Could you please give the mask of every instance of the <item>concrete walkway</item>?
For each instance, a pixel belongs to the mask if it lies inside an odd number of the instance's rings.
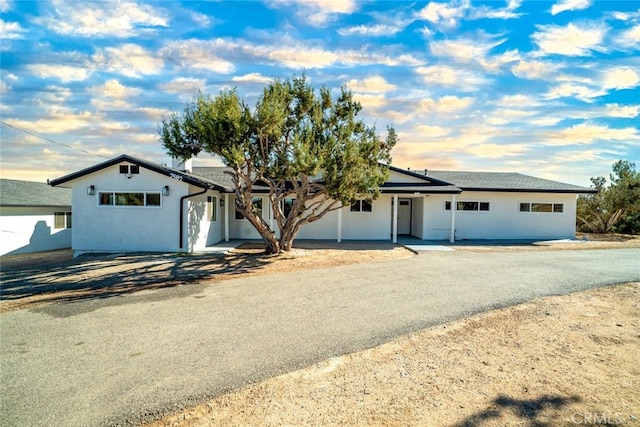
[[[0,314],[0,378],[2,406],[0,426],[78,426],[135,424],[195,404],[220,393],[329,358],[375,346],[406,333],[496,307],[514,304],[545,295],[562,294],[617,283],[640,280],[640,250],[636,249],[617,250],[549,251],[492,253],[430,252],[400,260],[252,277],[210,284],[188,285],[70,303],[53,304],[39,308]]]

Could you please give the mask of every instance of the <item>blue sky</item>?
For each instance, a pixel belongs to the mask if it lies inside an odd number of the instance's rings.
[[[171,161],[158,141],[157,123],[173,111],[181,111],[198,90],[213,94],[232,86],[252,105],[266,83],[274,77],[288,78],[305,72],[315,88],[348,86],[363,106],[363,117],[383,134],[388,124],[394,124],[401,140],[392,153],[395,167],[419,169],[514,171],[588,186],[590,176],[607,175],[616,159],[632,160],[640,167],[640,2],[632,1],[559,0],[555,2],[533,1],[375,2],[343,0],[201,2],[193,1],[24,1],[0,0],[1,70],[1,177],[45,181],[124,153],[159,162]]]

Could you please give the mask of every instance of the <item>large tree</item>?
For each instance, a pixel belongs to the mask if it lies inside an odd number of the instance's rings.
[[[302,75],[289,80],[274,80],[265,87],[253,110],[239,98],[236,90],[224,90],[214,97],[200,94],[186,106],[182,114],[174,114],[162,121],[159,128],[162,143],[172,156],[186,160],[204,151],[221,157],[230,169],[235,188],[235,207],[256,229],[264,241],[267,254],[290,250],[301,226],[318,220],[328,213],[361,199],[370,201],[378,197],[380,185],[388,178],[388,165],[391,161],[390,152],[397,140],[395,130],[389,126],[387,137],[381,140],[374,127],[366,125],[358,116],[362,108],[347,88],[342,87],[334,100],[330,90],[323,87],[317,92]],[[253,190],[256,185],[268,188],[268,198],[278,232],[264,219],[252,201]]]
[[[598,193],[580,196],[578,200],[577,211],[578,225],[579,229],[586,232],[601,233],[615,232],[633,234],[640,234],[640,172],[636,171],[634,163],[624,160],[619,160],[613,164],[612,172],[609,177],[609,186],[605,177],[599,177],[591,178],[593,188],[597,190]]]

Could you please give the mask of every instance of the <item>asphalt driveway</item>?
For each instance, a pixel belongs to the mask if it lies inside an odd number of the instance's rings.
[[[316,362],[327,358],[371,347],[406,333],[491,308],[522,302],[539,296],[560,294],[629,281],[640,281],[640,249],[619,249],[611,250],[555,251],[490,253],[428,252],[409,259],[237,279],[213,284],[181,286],[59,304],[0,314],[0,425],[69,426],[134,424],[189,405],[231,389]]]

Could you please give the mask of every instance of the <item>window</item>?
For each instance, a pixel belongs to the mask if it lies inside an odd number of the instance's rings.
[[[456,211],[483,211],[487,212],[490,211],[490,202],[466,201],[460,201],[456,203]],[[451,201],[445,201],[445,211],[451,211]]]
[[[72,228],[72,219],[71,212],[54,212],[54,229]]]
[[[262,202],[263,202],[261,197],[254,197],[251,199],[256,214],[257,216],[262,217]],[[235,215],[235,219],[240,220],[240,219],[244,219],[244,215],[237,210],[236,209]]]
[[[362,200],[358,200],[352,204],[350,208],[351,213],[352,212],[372,212],[372,204],[370,201]]]
[[[563,213],[564,207],[562,203],[549,203],[527,202],[521,202],[519,205],[519,212],[540,213]]]
[[[293,208],[294,200],[293,198],[285,198],[282,202],[282,210],[285,218],[286,218],[290,215],[289,214]]]
[[[161,196],[160,192],[100,192],[98,195],[98,202],[99,206],[130,206],[153,207],[161,207]]]
[[[207,201],[207,208],[209,221],[213,222],[217,221],[217,197],[213,196],[208,196]]]

